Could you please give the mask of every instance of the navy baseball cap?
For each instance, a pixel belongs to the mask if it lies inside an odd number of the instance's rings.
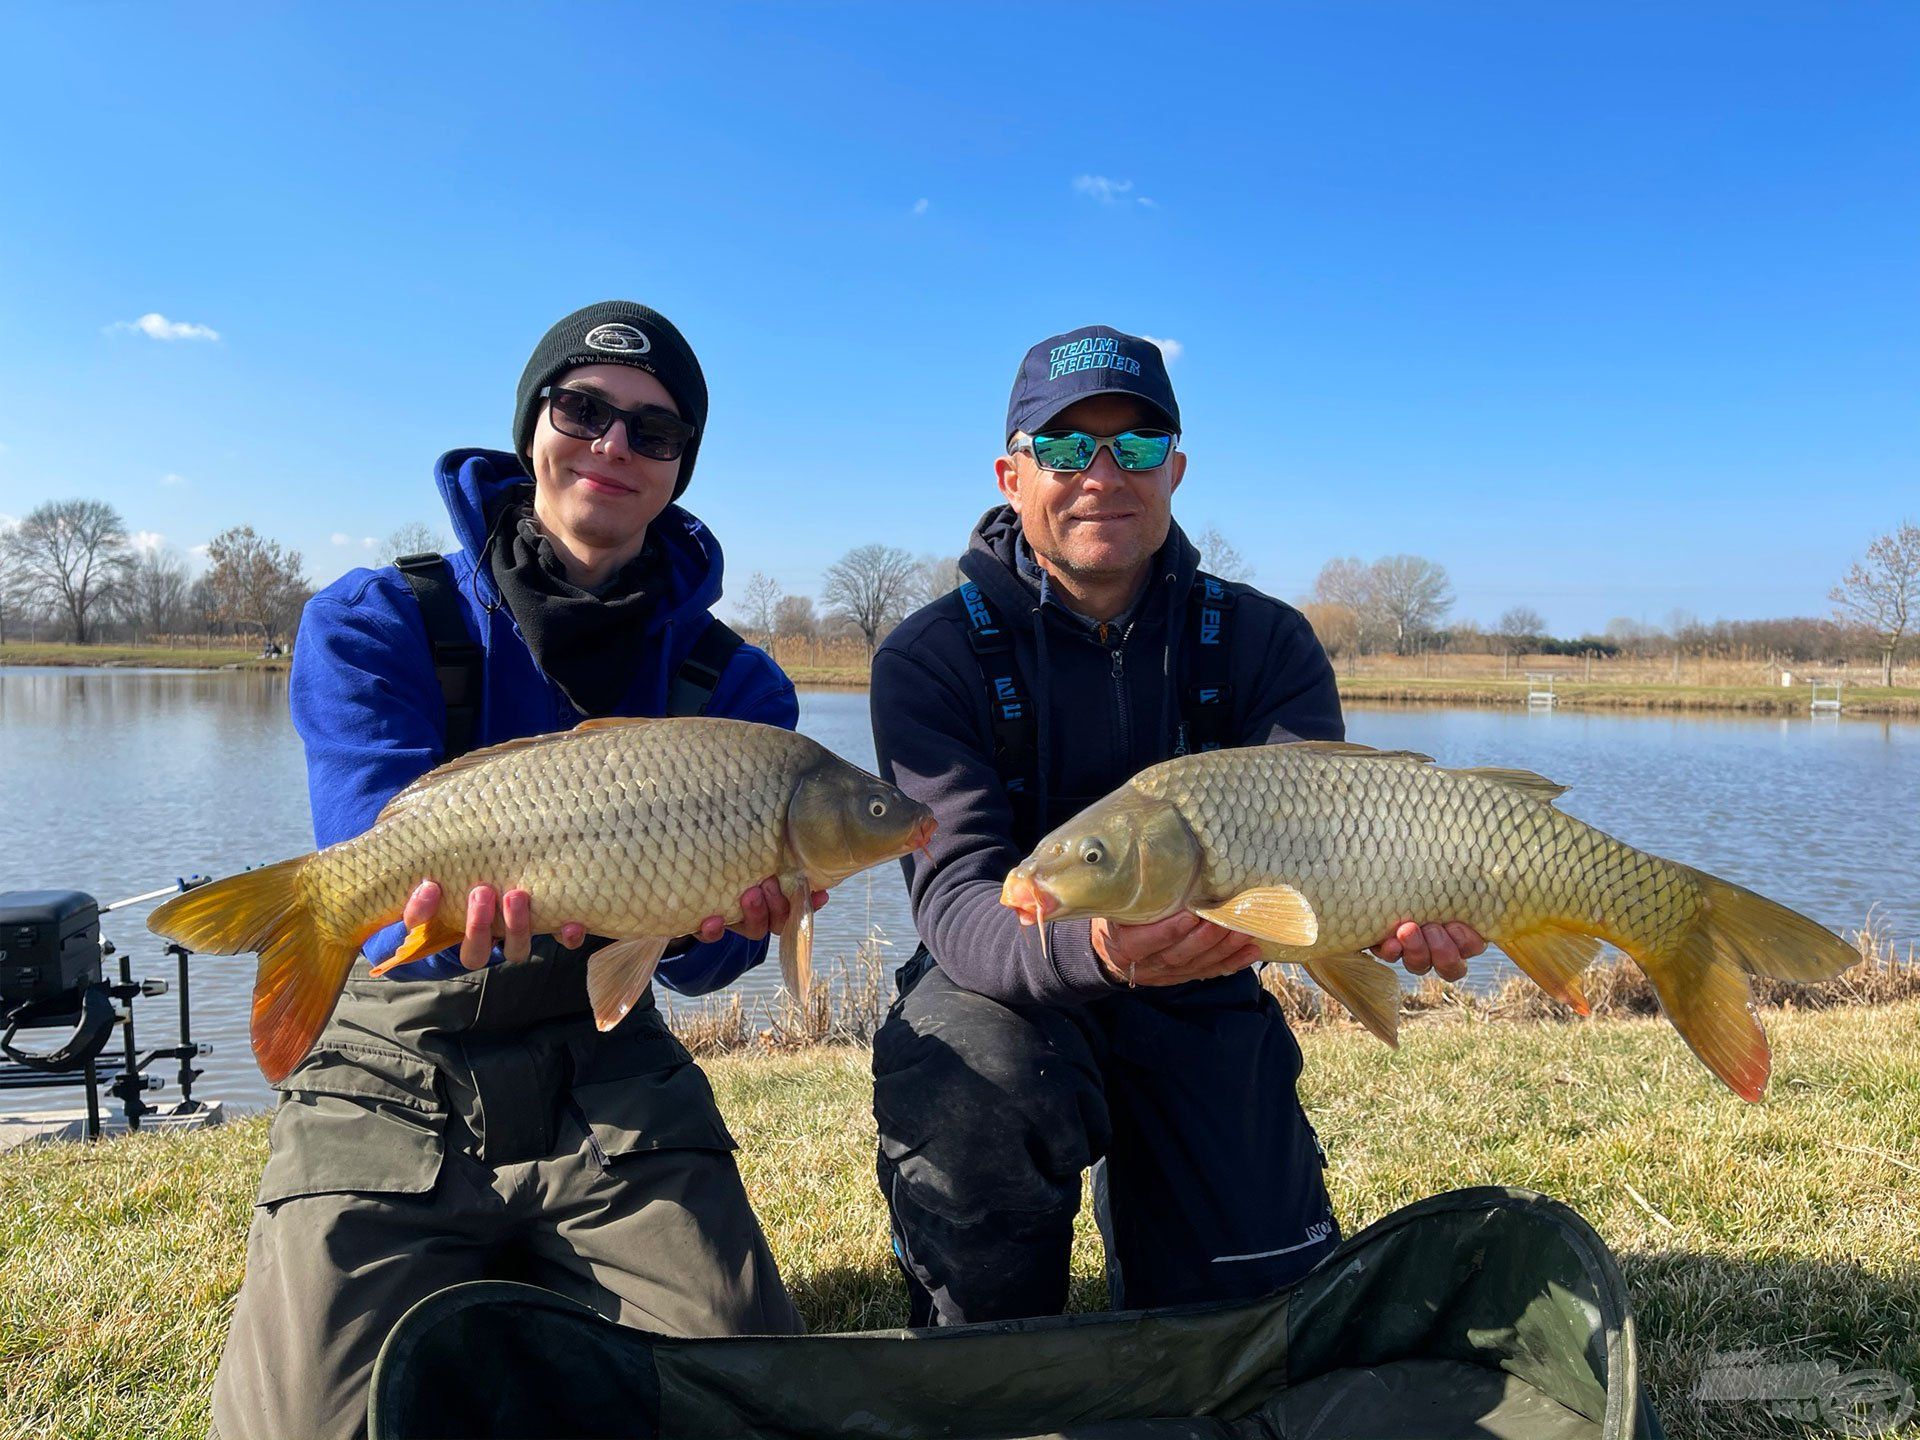
[[[1162,412],[1169,429],[1180,432],[1179,411],[1160,348],[1152,341],[1103,326],[1089,326],[1054,336],[1032,347],[1024,358],[1011,393],[1006,423],[1007,440],[1016,432],[1034,433],[1071,404],[1093,395],[1116,393],[1133,395]]]

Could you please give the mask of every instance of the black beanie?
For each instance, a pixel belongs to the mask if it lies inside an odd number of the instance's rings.
[[[686,340],[671,322],[647,306],[627,301],[605,301],[577,310],[552,326],[533,351],[518,385],[513,434],[515,451],[531,470],[530,448],[540,401],[539,392],[575,366],[599,363],[627,364],[652,372],[672,396],[683,419],[694,427],[694,434],[682,456],[674,496],[676,501],[688,486],[705,427],[709,396],[701,366]]]

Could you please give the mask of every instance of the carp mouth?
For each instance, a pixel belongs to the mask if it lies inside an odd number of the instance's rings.
[[[1059,900],[1037,883],[1031,874],[1016,870],[1010,874],[1003,885],[1001,903],[1019,914],[1024,925],[1040,924],[1061,907]]]

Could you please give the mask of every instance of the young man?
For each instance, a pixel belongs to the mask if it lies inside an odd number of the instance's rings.
[[[1332,668],[1299,612],[1247,586],[1206,581],[1195,550],[1171,519],[1171,497],[1185,474],[1178,407],[1157,345],[1103,326],[1044,340],[1027,354],[1015,383],[996,475],[1005,504],[984,516],[960,565],[969,583],[899,625],[875,658],[870,700],[882,772],[938,816],[931,852],[906,862],[920,949],[902,973],[903,992],[874,1041],[879,1170],[916,1323],[949,1324],[1057,1313],[1067,1299],[1069,1246],[1085,1168],[1106,1158],[1108,1255],[1116,1305],[1139,1307],[1246,1296],[1289,1284],[1338,1243],[1317,1141],[1295,1095],[1301,1054],[1276,1004],[1257,983],[1251,941],[1185,914],[1143,927],[1083,921],[1054,924],[1049,958],[999,898],[1003,878],[1043,834],[1147,766],[1190,749],[1344,737]],[[1376,952],[1456,979],[1485,944],[1467,926],[1405,923]]]
[[[526,891],[443,897],[465,909],[465,943],[376,980],[359,965],[314,1052],[285,1080],[250,1237],[247,1275],[214,1389],[214,1431],[225,1438],[364,1434],[367,1379],[382,1340],[409,1305],[448,1285],[497,1275],[524,1279],[577,1298],[619,1320],[675,1334],[784,1333],[801,1329],[745,1195],[707,1082],[646,997],[616,1030],[599,1035],[586,1003],[581,927],[533,940]],[[316,841],[323,846],[362,832],[399,788],[463,750],[570,727],[586,716],[703,713],[795,726],[794,689],[768,656],[712,622],[723,566],[714,537],[675,501],[686,491],[707,422],[708,391],[697,359],[675,326],[645,306],[608,301],[566,316],[541,339],[518,384],[513,453],[463,449],[442,457],[436,476],[461,552],[349,573],[312,600],[303,619],[290,688],[294,722],[306,746]],[[732,934],[713,916],[661,963],[662,979],[689,994],[724,985],[761,960],[790,903],[772,879],[741,899],[747,917]],[[426,920],[444,900],[430,881],[413,895],[405,924]],[[404,923],[367,944],[371,962],[394,952]]]

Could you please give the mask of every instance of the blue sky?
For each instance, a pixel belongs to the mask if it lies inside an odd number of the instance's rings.
[[[1920,512],[1920,178],[1920,12],[1904,5],[1653,5],[964,6],[6,6],[0,28],[0,515],[61,495],[99,496],[182,551],[239,521],[298,547],[322,582],[356,562],[359,540],[435,514],[430,462],[453,445],[504,444],[517,374],[540,331],[574,305],[622,294],[672,315],[702,354],[715,400],[690,505],[721,535],[735,592],[757,568],[802,591],[847,547],[872,540],[952,553],[988,502],[1008,383],[1028,343],[1094,321],[1172,339],[1191,464],[1175,513],[1228,532],[1268,589],[1295,598],[1330,555],[1422,552],[1449,566],[1465,617],[1530,603],[1562,634],[1630,618],[1824,613],[1826,590],[1871,537]],[[218,335],[164,339],[125,327],[150,313]]]

